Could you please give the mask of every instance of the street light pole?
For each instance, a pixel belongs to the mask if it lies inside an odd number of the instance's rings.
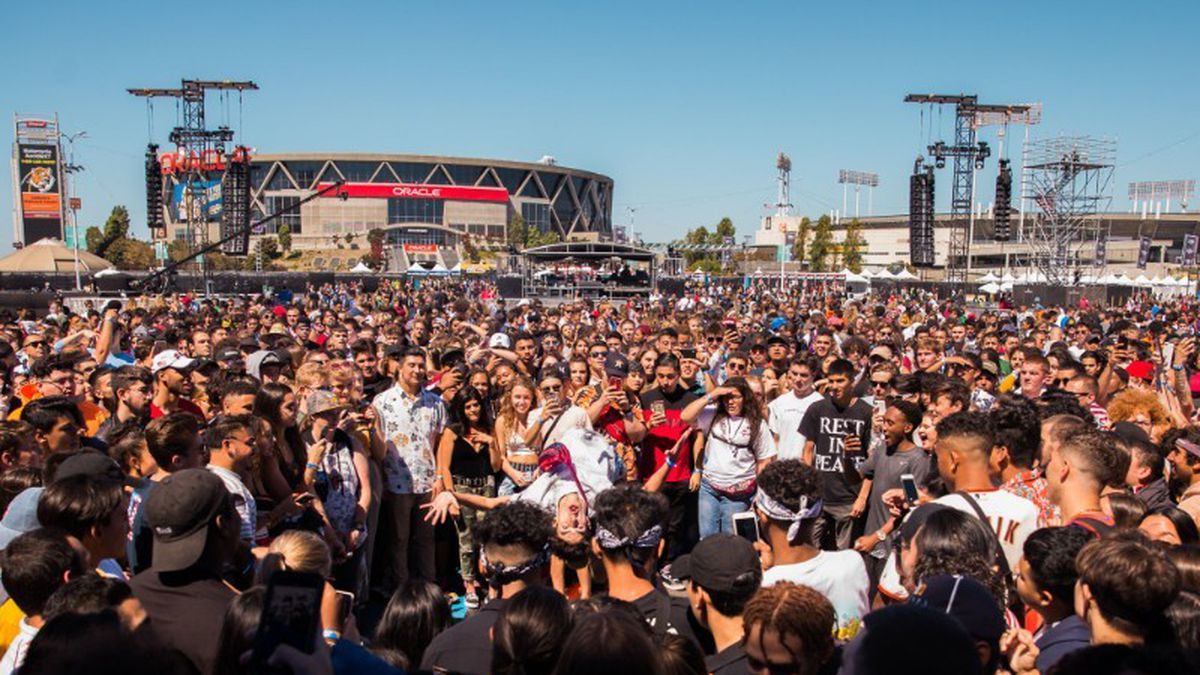
[[[73,249],[75,281],[75,289],[78,291],[82,289],[79,259],[79,238],[77,214],[77,209],[71,208],[72,217]],[[67,165],[63,168],[69,176],[84,170],[84,167],[74,164],[74,141],[87,136],[87,131],[80,131],[73,134],[64,134],[63,138],[67,140],[70,148]],[[74,178],[68,181],[68,204],[74,206]]]

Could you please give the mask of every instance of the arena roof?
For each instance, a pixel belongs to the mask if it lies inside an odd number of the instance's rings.
[[[523,162],[486,158],[472,158],[432,155],[369,153],[312,152],[314,153],[264,153],[254,155],[252,161],[258,162],[327,161],[341,162],[350,161],[385,162],[402,162],[488,166],[547,172],[561,172],[611,182],[611,177],[598,173],[556,164],[547,164],[535,162]]]

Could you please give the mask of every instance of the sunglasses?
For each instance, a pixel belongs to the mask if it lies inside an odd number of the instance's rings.
[[[562,385],[545,385],[539,388],[543,393],[554,393],[558,392],[562,389]]]
[[[731,362],[726,366],[731,370],[745,370],[747,366],[745,363],[737,362]]]
[[[606,351],[598,351],[594,352],[590,352],[589,356],[592,358],[602,358],[606,357],[607,353]]]
[[[872,381],[871,386],[875,388],[879,388],[884,387],[884,388],[892,386],[892,380],[888,380],[886,381]]]

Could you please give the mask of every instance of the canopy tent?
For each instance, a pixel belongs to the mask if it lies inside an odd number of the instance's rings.
[[[987,273],[977,280],[978,283],[985,284],[996,282],[1000,282],[1000,278],[996,276],[993,272],[989,271]]]
[[[354,267],[349,270],[349,272],[354,273],[369,273],[375,271],[360,260]]]
[[[1150,287],[1151,283],[1150,279],[1143,274],[1141,274],[1133,280],[1133,285],[1140,287]]]
[[[979,291],[990,295],[1001,291],[1001,287],[994,282],[990,282],[980,286]]]
[[[888,280],[898,278],[885,268],[876,274],[874,278]]]
[[[893,278],[897,280],[915,280],[919,278],[910,272],[906,269],[902,269],[899,273],[895,274]]]
[[[41,239],[0,259],[0,272],[42,272],[46,273],[75,271],[75,251],[67,247],[63,242],[57,239]],[[90,273],[113,268],[113,264],[106,260],[85,250],[77,251],[80,272]]]
[[[866,276],[855,273],[848,269],[843,269],[842,273],[845,277],[845,282],[853,282],[866,283],[870,281]]]
[[[1011,273],[1007,272],[998,280],[1002,283],[1007,283],[1011,284],[1016,282],[1018,280]]]
[[[120,274],[120,271],[115,268],[107,268],[97,272],[92,276],[95,278],[100,278],[118,275]]]

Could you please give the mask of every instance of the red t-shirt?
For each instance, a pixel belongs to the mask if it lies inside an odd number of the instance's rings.
[[[189,413],[195,416],[203,422],[205,419],[205,415],[199,406],[187,399],[180,398],[177,402],[179,411]],[[156,419],[165,415],[165,412],[152,402],[150,406],[150,419]]]
[[[670,449],[690,427],[681,420],[681,412],[690,403],[696,399],[695,395],[680,387],[672,394],[664,395],[657,387],[642,395],[642,415],[648,425],[657,402],[661,402],[667,422],[657,427],[650,427],[646,436],[642,443],[643,451],[639,459],[639,471],[643,479],[654,473],[665,461],[664,452]],[[689,481],[692,471],[692,453],[690,448],[682,448],[676,459],[677,465],[668,471],[665,482]]]

